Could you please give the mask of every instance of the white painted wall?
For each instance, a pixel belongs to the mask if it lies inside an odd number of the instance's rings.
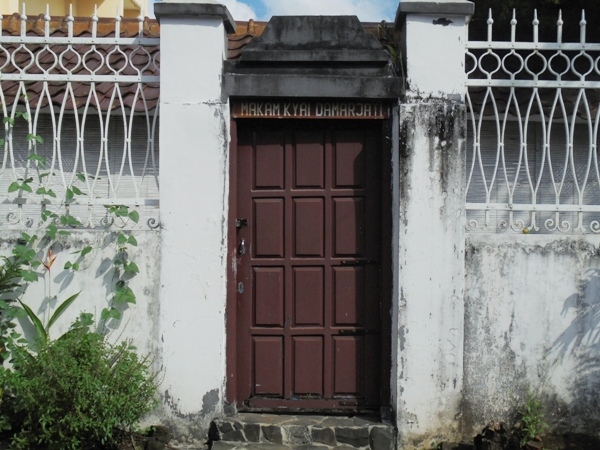
[[[600,423],[600,413],[597,407],[600,387],[600,236],[521,235],[509,234],[470,234],[467,239],[465,313],[465,377],[462,421],[466,435],[480,432],[488,421],[510,420],[522,406],[528,389],[543,401],[549,422],[556,432],[586,433],[595,437]]]
[[[466,17],[453,15],[407,14],[404,35],[407,81],[410,96],[451,98],[455,95],[464,100],[466,75],[464,66],[467,35]]]
[[[400,212],[399,219],[398,280],[399,292],[398,305],[397,353],[393,356],[397,370],[392,379],[400,440],[404,443],[424,439],[431,435],[442,434],[450,436],[457,431],[455,417],[460,406],[462,388],[464,251],[464,147],[460,128],[465,124],[459,119],[464,112],[460,105],[440,101],[434,102],[400,105]]]
[[[225,30],[222,18],[214,16],[174,16],[164,15],[160,17],[161,31],[161,56],[160,153],[161,182],[160,191],[162,238],[160,297],[160,337],[164,378],[161,388],[164,396],[164,419],[183,440],[193,442],[205,438],[209,423],[217,415],[222,414],[225,373],[225,329],[228,180],[229,107],[227,102],[221,102],[221,69],[225,54]]]
[[[437,441],[452,439],[459,435],[457,416],[460,410],[462,396],[464,305],[464,240],[465,156],[464,149],[465,111],[462,102],[465,93],[463,60],[466,31],[464,16],[448,14],[446,2],[411,2],[405,5],[405,21],[403,25],[407,75],[409,88],[404,103],[400,102],[400,133],[398,246],[392,250],[397,253],[397,293],[393,300],[397,305],[397,328],[393,329],[393,365],[392,382],[393,402],[396,412],[400,447],[433,439]]]
[[[106,307],[114,291],[115,282],[113,260],[116,255],[116,234],[118,230],[91,230],[87,231],[73,230],[69,236],[60,237],[51,247],[56,258],[49,274],[42,265],[38,267],[39,281],[30,283],[22,300],[46,323],[58,305],[72,295],[81,292],[79,296],[50,330],[50,336],[54,339],[65,333],[81,312],[92,313],[101,331],[105,331],[100,320],[101,310]],[[158,299],[158,288],[160,248],[160,231],[150,231],[136,230],[131,232],[138,242],[138,246],[129,248],[130,260],[135,262],[140,270],[139,274],[132,278],[129,283],[137,298],[137,303],[128,307],[123,313],[123,318],[120,323],[112,322],[107,323],[108,330],[115,330],[108,335],[109,341],[115,342],[130,338],[138,349],[140,354],[149,355],[154,361],[155,370],[160,370],[158,321],[160,306]],[[0,234],[0,254],[10,256],[22,231],[42,237],[44,230],[26,229],[17,231],[3,230]],[[78,257],[72,253],[81,250],[86,246],[90,246],[94,249],[84,258],[79,271],[64,270],[64,266],[67,261],[74,262]],[[21,324],[26,333],[33,331],[27,320],[20,320]],[[47,248],[38,255],[40,260],[47,261]],[[50,302],[49,308],[47,300],[49,294],[57,299]]]

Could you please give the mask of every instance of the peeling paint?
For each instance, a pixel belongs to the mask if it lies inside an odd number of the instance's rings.
[[[511,420],[523,403],[527,390],[534,392],[544,403],[548,421],[556,432],[576,432],[594,435],[600,424],[597,393],[600,389],[600,339],[597,334],[600,323],[600,240],[597,236],[563,237],[547,235],[543,236],[491,235],[472,235],[468,237],[466,248],[467,284],[465,294],[465,341],[463,414],[460,427],[467,436],[478,430],[488,421]]]
[[[201,414],[204,415],[210,414],[214,412],[216,407],[219,403],[219,389],[213,389],[205,394],[203,397]]]
[[[440,18],[432,21],[432,24],[435,25],[441,25],[445,27],[455,22],[446,18]]]

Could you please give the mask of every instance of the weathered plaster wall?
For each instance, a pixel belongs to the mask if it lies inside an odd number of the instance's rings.
[[[600,236],[573,236],[569,237],[504,234],[498,235],[471,235],[467,238],[466,258],[464,389],[461,420],[465,437],[477,432],[489,421],[510,420],[521,405],[528,389],[545,402],[549,423],[559,431],[582,432],[597,435],[600,419]]]
[[[460,405],[462,388],[464,252],[464,107],[459,103],[446,100],[431,100],[400,105],[399,211],[398,260],[398,307],[397,326],[393,334],[397,351],[393,356],[395,371],[391,377],[400,441],[405,444],[434,435],[450,436],[456,433],[456,416]]]
[[[463,0],[433,2],[422,0],[400,2],[396,25],[402,29],[408,88],[404,102],[400,104],[399,206],[397,248],[397,293],[393,302],[398,302],[397,327],[393,329],[393,362],[392,385],[399,437],[399,448],[411,448],[460,437],[459,422],[463,385],[464,301],[465,266],[464,261],[465,223],[465,110],[463,102],[465,93],[464,50],[466,38],[466,19],[473,11],[473,3]]]
[[[465,82],[464,53],[467,37],[466,21],[464,16],[441,14],[414,15],[408,15],[404,31],[405,54],[406,60],[407,82],[410,87],[409,95],[442,97],[449,96],[455,96],[464,97]]]
[[[59,238],[51,247],[56,259],[49,273],[40,265],[37,271],[40,277],[39,281],[33,282],[27,287],[23,300],[41,318],[47,319],[53,312],[57,305],[72,295],[81,292],[79,296],[50,330],[50,338],[56,338],[65,332],[81,312],[92,313],[101,331],[106,331],[100,320],[101,310],[106,307],[114,292],[115,279],[113,261],[116,255],[116,233],[103,230],[83,231],[73,230],[70,235]],[[129,285],[137,296],[137,304],[129,305],[123,312],[123,319],[119,322],[112,320],[106,324],[109,331],[108,338],[110,342],[126,339],[132,339],[140,354],[148,354],[154,361],[154,367],[157,372],[161,370],[158,322],[160,315],[160,305],[158,301],[160,245],[161,240],[160,231],[133,231],[132,234],[138,242],[138,246],[129,248],[129,258],[136,263],[140,272],[129,281]],[[0,234],[0,254],[9,256],[22,232],[3,230]],[[82,249],[90,245],[93,249],[83,260],[79,271],[64,270],[64,266],[67,261],[75,261],[78,256],[71,253]],[[20,320],[26,334],[33,331],[27,320]],[[47,254],[45,250],[39,254],[40,260],[47,261]],[[43,236],[43,232],[27,229],[28,233]],[[48,309],[48,293],[57,299],[51,301]]]
[[[160,339],[164,377],[161,387],[162,399],[161,419],[172,428],[179,441],[199,448],[206,438],[211,419],[222,414],[225,385],[225,332],[227,225],[229,190],[229,103],[222,99],[222,68],[226,50],[226,23],[231,28],[231,18],[224,7],[213,2],[207,4],[197,1],[183,3],[174,0],[155,4],[155,12],[161,24],[161,53],[160,154],[161,182],[160,191],[162,238],[160,297]]]

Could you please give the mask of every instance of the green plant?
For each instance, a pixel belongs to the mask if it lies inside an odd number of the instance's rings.
[[[36,336],[31,346],[34,348],[45,345],[50,340],[49,331],[51,327],[56,321],[74,301],[78,297],[80,293],[76,293],[65,300],[58,306],[48,321],[48,322],[45,326],[41,319],[33,312],[29,306],[18,299],[18,301],[36,330]]]
[[[129,342],[112,345],[100,334],[88,330],[93,321],[90,314],[83,314],[71,330],[56,340],[46,342],[34,357],[26,346],[17,347],[13,353],[13,369],[0,368],[0,382],[4,387],[0,423],[9,424],[14,434],[11,444],[11,449],[27,449],[40,445],[50,450],[87,448],[96,444],[107,445],[113,444],[119,430],[132,428],[140,418],[156,405],[156,375],[151,372],[149,358],[139,358]]]
[[[382,45],[388,53],[390,58],[390,62],[396,75],[402,79],[403,89],[406,89],[406,83],[404,71],[402,50],[400,38],[393,26],[388,26],[388,23],[383,22],[378,25],[378,31],[379,39]]]
[[[57,298],[52,296],[52,283],[50,275],[56,256],[52,251],[59,237],[69,235],[72,229],[83,227],[79,219],[70,214],[69,206],[77,201],[77,197],[86,195],[79,186],[86,185],[91,175],[77,172],[65,188],[64,197],[60,204],[61,213],[48,209],[49,202],[42,201],[40,229],[41,238],[23,233],[21,238],[22,244],[13,249],[13,255],[20,247],[22,256],[17,266],[24,268],[22,276],[11,280],[14,287],[18,287],[22,296],[29,282],[38,281],[38,274],[35,270],[40,264],[45,267],[44,278],[46,282],[48,304]],[[113,292],[101,314],[102,324],[106,330],[106,322],[112,319],[119,321],[127,305],[136,303],[136,296],[128,283],[139,271],[137,264],[131,260],[128,249],[137,246],[137,241],[130,231],[121,231],[116,234],[116,252],[113,262],[114,273]],[[47,158],[38,153],[37,144],[43,144],[43,137],[29,133],[25,139],[30,147],[24,174],[8,186],[8,193],[14,193],[20,197],[36,194],[45,200],[50,198],[57,199],[57,194],[47,184],[50,174],[46,169]],[[13,297],[10,302],[0,303],[0,349],[7,357],[5,341],[21,337],[11,329],[15,326],[14,318],[20,313]],[[54,321],[72,302],[76,296],[71,296],[59,305],[55,313],[48,319],[49,309],[46,313],[46,326],[24,303],[20,302],[26,314],[21,315],[30,319],[36,331],[36,340],[48,340],[48,330]],[[106,225],[110,226],[118,220],[124,225],[129,221],[137,223],[140,217],[138,212],[124,205],[107,205]],[[76,260],[67,260],[62,269],[76,272],[81,269],[85,256],[94,250],[89,245],[73,253],[78,255]],[[17,118],[30,122],[30,114],[17,111],[11,116],[3,119],[7,132],[12,132]],[[44,259],[39,255],[47,255]]]
[[[529,392],[528,392],[523,406],[519,411],[521,426],[521,438],[520,443],[522,447],[530,441],[541,436],[547,430],[548,425],[545,421],[542,403],[537,396]]]
[[[14,342],[21,341],[21,335],[15,331],[16,324],[14,319],[25,316],[23,309],[18,306],[17,300],[23,293],[28,282],[37,280],[35,269],[40,263],[35,260],[36,252],[29,245],[31,237],[24,232],[13,248],[11,257],[1,257],[2,265],[0,265],[0,366],[9,356],[9,349]]]
[[[120,308],[128,304],[136,304],[136,298],[135,294],[129,285],[129,280],[139,273],[139,269],[136,263],[130,259],[129,248],[133,247],[137,247],[138,243],[134,236],[129,232],[120,231],[116,237],[117,251],[113,262],[115,278],[114,289],[114,294],[109,303],[108,307],[103,309],[101,315],[101,320],[106,321],[112,319],[119,320],[123,317]],[[139,221],[139,214],[136,210],[130,211],[128,207],[124,205],[115,205],[113,206],[105,206],[107,209],[107,214],[111,217],[110,222],[117,220],[130,220],[136,223]]]

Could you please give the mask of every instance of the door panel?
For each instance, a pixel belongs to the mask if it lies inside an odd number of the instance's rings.
[[[236,284],[237,288],[237,397],[239,409],[367,410],[379,407],[381,342],[380,333],[380,261],[381,257],[380,220],[381,126],[379,122],[295,121],[247,121],[238,121],[236,218],[246,219],[237,230]]]

